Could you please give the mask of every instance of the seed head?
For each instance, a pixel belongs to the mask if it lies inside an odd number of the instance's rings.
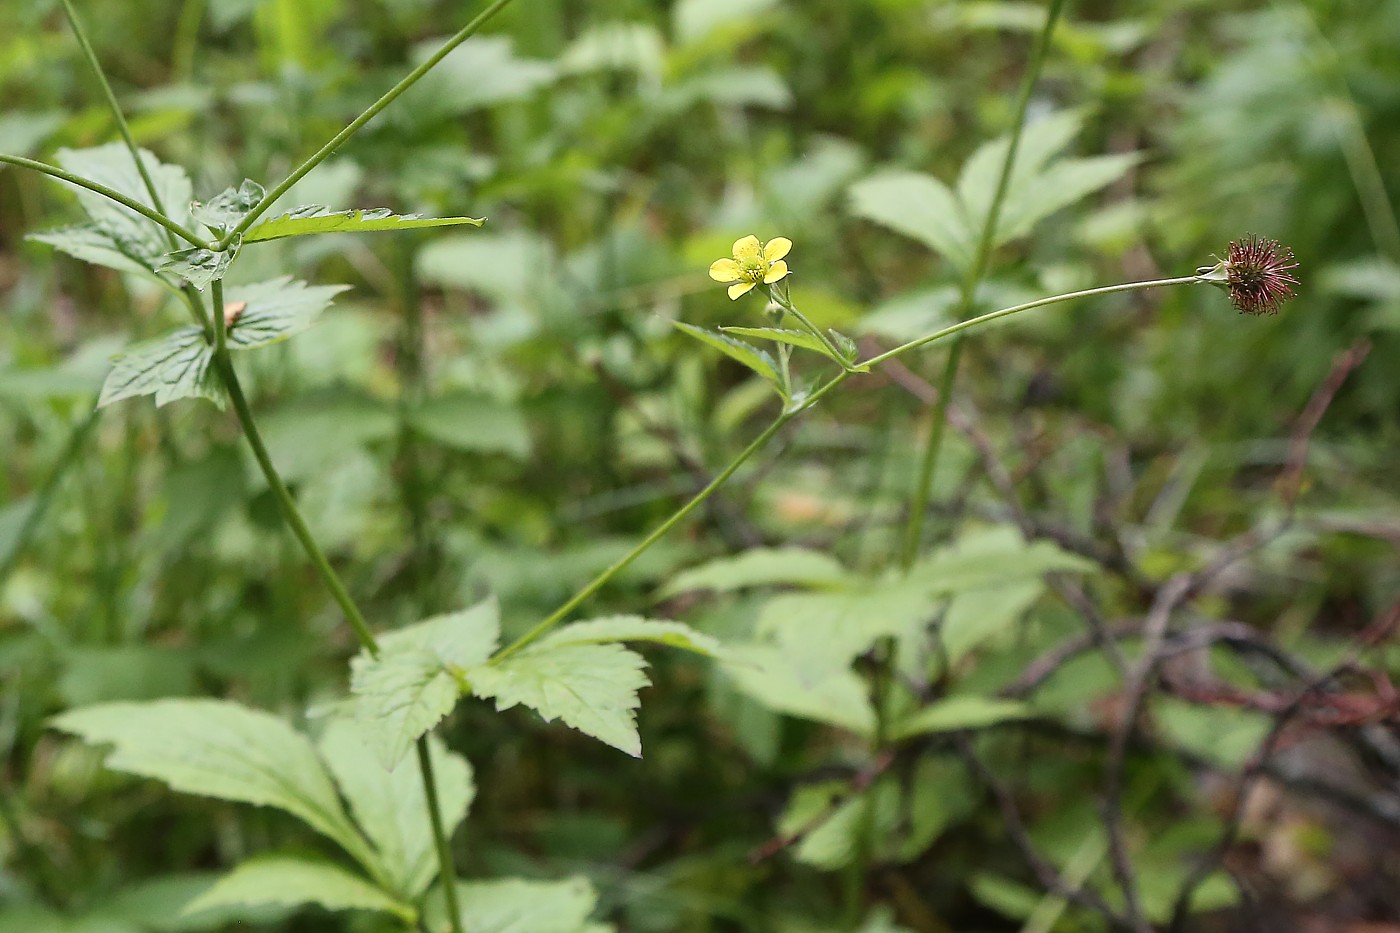
[[[1223,262],[1226,286],[1233,306],[1242,313],[1253,315],[1276,314],[1282,304],[1294,297],[1293,287],[1300,283],[1289,271],[1298,267],[1291,249],[1282,245],[1276,240],[1249,235],[1240,240],[1230,242],[1227,259]]]

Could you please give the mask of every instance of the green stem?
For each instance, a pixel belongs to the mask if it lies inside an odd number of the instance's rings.
[[[173,83],[180,84],[188,82],[193,76],[194,60],[198,45],[200,27],[205,12],[206,0],[185,0],[176,25],[171,67]]]
[[[215,245],[206,241],[183,226],[150,207],[100,183],[87,179],[52,165],[22,157],[0,153],[0,162],[42,173],[101,195],[143,216],[196,247],[215,249]]]
[[[858,372],[853,368],[844,370],[816,390],[798,407],[782,413],[708,484],[621,558],[596,576],[559,607],[521,636],[497,653],[494,659],[498,661],[515,654],[547,633],[681,522],[730,479],[738,469],[787,424],[812,408],[827,395]],[[1036,308],[1086,297],[1203,282],[1202,277],[1190,276],[1106,286],[1061,294],[997,310],[950,326],[911,341],[857,364],[861,370],[874,367],[920,347],[995,320]]]
[[[972,309],[977,289],[983,278],[994,243],[999,216],[1010,182],[1025,125],[1025,119],[1030,99],[1043,67],[1050,41],[1064,5],[1064,0],[1050,0],[1045,21],[1033,47],[1029,63],[1018,93],[1007,151],[1000,167],[994,192],[981,228],[976,249],[962,281],[958,318],[965,318]],[[906,571],[913,564],[919,549],[932,483],[944,436],[948,407],[962,356],[962,337],[954,342],[946,361],[940,383],[940,393],[931,411],[929,431],[912,497],[901,562]]]
[[[412,71],[298,167],[218,242],[217,251],[226,250],[235,238],[243,233],[298,181],[337,150],[341,145],[390,104],[417,82],[459,45],[474,34],[513,0],[496,0],[489,7],[480,13],[426,60]]]
[[[1179,277],[1098,287],[1060,294],[993,311],[974,318],[951,325],[923,337],[915,339],[864,361],[863,365],[874,367],[919,347],[997,319],[1042,306],[1088,297],[1187,284],[1196,284],[1204,281],[1198,275]],[[814,393],[813,400],[820,397]]]
[[[222,377],[243,432],[278,504],[282,517],[307,554],[323,583],[343,612],[365,650],[372,656],[378,657],[379,648],[367,622],[311,533],[294,500],[271,460],[225,346],[222,353],[216,354],[214,361]],[[222,312],[215,309],[216,316]]]
[[[765,287],[772,300],[795,318],[805,330],[821,342],[823,346],[830,356],[841,364],[843,368],[848,367],[845,358],[829,338],[808,319],[791,301],[788,295],[780,293],[775,286],[770,285]]]
[[[60,0],[72,31],[88,64],[103,92],[118,129],[135,163],[137,170],[150,197],[153,208],[164,216],[165,210],[155,185],[113,90],[98,57],[87,36],[71,0]],[[171,230],[167,228],[165,233],[170,249],[175,250],[177,246]]]
[[[214,335],[213,343],[215,356],[219,358],[227,358],[227,335],[228,327],[226,323],[223,283],[222,279],[216,279],[212,282],[211,299],[211,316]]]
[[[440,865],[441,881],[450,923],[454,933],[464,933],[457,893],[451,851],[444,827],[427,737],[426,735],[419,738],[416,744],[418,763],[429,811],[430,821]]]
[[[621,558],[608,567],[548,616],[497,654],[496,660],[504,659],[518,652],[545,634],[668,533],[703,503],[732,477],[742,465],[803,409],[785,412],[777,418],[718,474],[703,488]]]

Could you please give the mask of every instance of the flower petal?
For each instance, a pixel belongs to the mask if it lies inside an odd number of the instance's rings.
[[[792,243],[790,239],[783,237],[777,237],[767,242],[763,249],[763,256],[766,261],[773,263],[784,258],[792,248]]]
[[[732,282],[742,277],[742,268],[734,259],[722,258],[713,262],[709,269],[709,275],[715,281],[724,283]]]
[[[729,286],[728,290],[728,294],[731,300],[736,299],[749,291],[755,287],[755,283],[747,281],[735,283]]]
[[[741,263],[750,262],[758,260],[762,254],[762,249],[759,241],[756,236],[750,235],[737,240],[733,245],[733,257]]]
[[[789,273],[788,266],[784,260],[778,260],[770,265],[768,270],[763,280],[765,284],[772,284],[780,280]]]

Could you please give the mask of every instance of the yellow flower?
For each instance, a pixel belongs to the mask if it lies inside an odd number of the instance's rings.
[[[709,270],[709,276],[717,282],[729,283],[728,294],[731,299],[736,299],[749,291],[759,283],[772,284],[780,280],[790,272],[784,258],[792,248],[792,241],[783,237],[777,237],[763,244],[752,234],[736,241],[733,245],[733,258],[724,258],[714,261]]]

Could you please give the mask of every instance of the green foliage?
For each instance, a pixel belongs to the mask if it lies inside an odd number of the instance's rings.
[[[386,209],[333,211],[322,205],[304,205],[252,225],[243,236],[243,242],[250,243],[299,236],[343,232],[401,231],[414,229],[466,225],[480,226],[485,219],[464,217],[424,218],[418,215],[397,215]]]
[[[360,877],[331,863],[317,860],[286,856],[263,856],[244,862],[189,904],[185,910],[196,912],[207,909],[244,906],[317,904],[330,910],[360,910],[392,913],[411,923],[417,914],[411,906],[397,902]]]
[[[592,885],[582,877],[553,882],[530,881],[519,879],[482,882],[463,882],[458,884],[458,897],[462,905],[461,919],[464,928],[482,933],[510,933],[527,930],[543,933],[609,933],[615,928],[608,924],[588,922],[597,902],[597,895]],[[444,915],[440,911],[428,915],[433,930],[446,929]]]

